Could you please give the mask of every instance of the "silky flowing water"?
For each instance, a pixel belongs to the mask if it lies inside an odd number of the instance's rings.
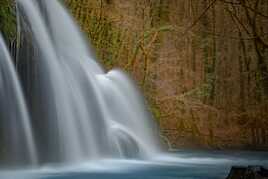
[[[27,98],[29,102],[32,106],[30,108],[34,129],[37,129],[35,137],[38,153],[40,163],[69,163],[108,158],[149,158],[161,151],[157,139],[157,128],[154,124],[150,114],[146,111],[146,107],[142,98],[132,83],[124,73],[118,70],[115,70],[105,73],[94,57],[74,22],[63,7],[55,0],[38,1],[34,0],[17,0],[20,35],[20,45],[17,62],[19,65],[26,59],[32,67],[29,71],[34,71],[33,75],[27,75],[32,81],[24,87],[30,90],[30,94]]]
[[[1,145],[3,146],[1,151],[4,155],[4,159],[7,163],[12,164],[18,163],[23,164],[37,164],[37,159],[36,150],[33,137],[29,116],[27,109],[18,79],[8,51],[5,45],[3,38],[0,33],[0,118]]]
[[[105,72],[97,62],[94,53],[89,46],[75,23],[61,4],[55,0],[16,0],[18,26],[17,51],[12,64],[12,60],[2,38],[0,36],[0,109],[1,143],[3,147],[1,151],[3,168],[0,172],[0,178],[14,178],[67,179],[71,178],[82,179],[86,178],[115,179],[135,179],[146,178],[150,179],[189,178],[222,178],[228,171],[232,165],[250,165],[261,164],[267,166],[267,154],[254,152],[236,156],[233,152],[225,153],[206,153],[181,151],[174,153],[163,152],[159,139],[158,128],[147,109],[144,99],[135,86],[125,73],[119,70]],[[17,75],[14,66],[17,70]]]

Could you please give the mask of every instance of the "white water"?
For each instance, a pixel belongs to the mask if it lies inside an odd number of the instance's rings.
[[[0,106],[1,146],[1,152],[5,154],[5,162],[14,164],[18,162],[23,163],[32,164],[36,164],[37,160],[36,151],[33,138],[32,131],[27,110],[24,99],[19,82],[8,51],[5,45],[3,38],[0,33]]]
[[[149,158],[161,151],[157,139],[157,128],[152,121],[151,116],[146,110],[143,99],[132,83],[123,72],[116,70],[106,73],[102,70],[99,64],[95,62],[94,56],[90,51],[75,23],[60,3],[55,0],[17,0],[18,16],[21,31],[20,35],[21,39],[18,61],[19,64],[29,60],[29,65],[33,66],[30,78],[24,89],[30,89],[30,95],[26,96],[29,102],[34,104],[30,107],[34,129],[36,134],[35,137],[38,148],[38,155],[41,163],[70,163],[109,158]]]

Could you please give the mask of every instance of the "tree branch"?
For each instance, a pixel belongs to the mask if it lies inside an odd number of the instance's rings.
[[[214,6],[214,5],[217,1],[218,0],[213,0],[208,6],[201,14],[191,25],[187,28],[183,34],[184,35],[190,31],[194,26],[198,24],[198,23],[206,14],[210,8]]]

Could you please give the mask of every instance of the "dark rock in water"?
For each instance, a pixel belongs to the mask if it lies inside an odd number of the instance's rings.
[[[233,166],[227,178],[225,179],[268,179],[268,170],[261,166],[251,166],[245,167]]]

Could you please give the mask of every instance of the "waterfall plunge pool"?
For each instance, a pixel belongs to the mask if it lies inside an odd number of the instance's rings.
[[[188,151],[181,150],[156,157],[152,160],[142,161],[144,160],[115,160],[111,159],[94,161],[90,161],[89,163],[77,164],[66,166],[55,166],[49,165],[43,166],[37,169],[18,170],[0,171],[0,178],[25,179],[105,179],[161,179],[196,178],[215,179],[226,178],[232,166],[236,166],[261,165],[267,168],[268,166],[268,152],[229,151]]]

